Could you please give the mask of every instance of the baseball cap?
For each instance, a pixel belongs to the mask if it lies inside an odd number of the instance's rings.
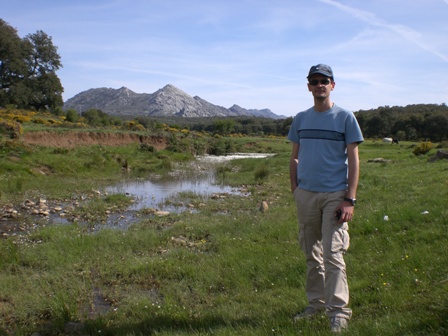
[[[329,66],[325,64],[317,64],[319,65],[312,66],[309,71],[308,78],[313,75],[316,74],[321,74],[330,78],[334,79],[333,72],[330,66]]]

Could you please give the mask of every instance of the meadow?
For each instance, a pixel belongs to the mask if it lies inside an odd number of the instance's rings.
[[[7,335],[196,335],[330,335],[329,324],[325,316],[294,323],[292,317],[307,305],[304,291],[305,261],[297,242],[298,228],[295,208],[289,185],[289,166],[290,146],[285,139],[273,138],[232,139],[238,151],[271,152],[278,155],[264,159],[235,160],[218,167],[217,174],[222,182],[247,188],[251,195],[203,200],[200,195],[188,195],[190,202],[205,203],[198,212],[147,218],[137,222],[126,230],[103,229],[94,233],[76,222],[66,225],[42,225],[19,234],[7,235],[0,240],[0,335]],[[448,160],[427,160],[435,154],[436,148],[418,157],[412,152],[416,143],[407,142],[391,145],[369,140],[360,146],[361,172],[355,216],[350,225],[351,246],[346,255],[353,317],[347,335],[448,335]],[[53,199],[72,198],[93,189],[100,189],[112,181],[129,177],[123,170],[122,162],[130,162],[134,178],[167,171],[183,161],[192,160],[191,155],[166,151],[148,152],[131,145],[121,148],[93,146],[68,150],[11,146],[1,151],[0,176],[1,181],[0,208],[38,196]],[[97,211],[105,211],[110,202],[126,202],[125,196],[114,199],[95,199]],[[263,213],[259,208],[262,201],[269,203],[269,209]],[[368,162],[383,157],[383,162]]]

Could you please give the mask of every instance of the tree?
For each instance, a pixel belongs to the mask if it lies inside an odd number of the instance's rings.
[[[76,110],[72,109],[68,109],[66,115],[66,121],[74,123],[78,121],[80,118],[80,117]]]
[[[20,74],[26,73],[26,65],[22,47],[22,41],[17,34],[17,31],[11,27],[4,21],[0,18],[0,105],[5,105],[9,103],[8,96],[11,86],[20,78]]]
[[[229,134],[233,132],[235,121],[232,119],[229,118],[227,119],[216,120],[213,124],[214,124],[214,132],[218,134],[224,135],[225,134]]]
[[[435,141],[440,141],[448,139],[448,117],[440,114],[441,115],[436,115],[428,116],[425,121],[425,130],[424,132],[425,138],[429,138]]]
[[[7,24],[4,20],[0,19],[0,105],[4,106],[9,104],[13,104],[20,108],[29,108],[37,110],[44,109],[54,109],[63,105],[62,95],[63,88],[56,72],[62,66],[59,54],[57,52],[57,48],[53,45],[51,37],[42,31],[38,31],[33,34],[28,34],[25,38],[21,39],[18,35],[16,30]]]

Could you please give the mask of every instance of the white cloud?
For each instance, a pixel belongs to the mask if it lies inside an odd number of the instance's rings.
[[[336,1],[332,0],[317,0],[319,1],[336,7],[348,13],[354,17],[370,25],[388,29],[394,32],[420,48],[425,50],[436,56],[442,60],[448,63],[448,56],[440,52],[434,47],[425,43],[420,33],[407,26],[396,24],[390,24],[379,18],[375,14],[355,8],[344,5]],[[448,0],[444,1],[448,3]]]

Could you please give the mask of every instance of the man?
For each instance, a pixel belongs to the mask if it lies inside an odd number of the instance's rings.
[[[290,173],[291,187],[297,207],[299,227],[299,244],[305,254],[307,267],[306,282],[306,293],[309,304],[302,313],[295,316],[296,321],[325,311],[330,320],[330,327],[333,332],[340,332],[347,328],[352,312],[348,307],[349,295],[345,264],[343,256],[349,246],[348,223],[353,218],[359,174],[358,144],[363,143],[363,136],[354,114],[334,104],[329,96],[335,87],[333,72],[329,65],[319,64],[310,68],[308,78],[308,90],[313,94],[314,106],[307,110],[297,114],[293,120],[288,137],[292,144],[292,152],[290,162]]]

